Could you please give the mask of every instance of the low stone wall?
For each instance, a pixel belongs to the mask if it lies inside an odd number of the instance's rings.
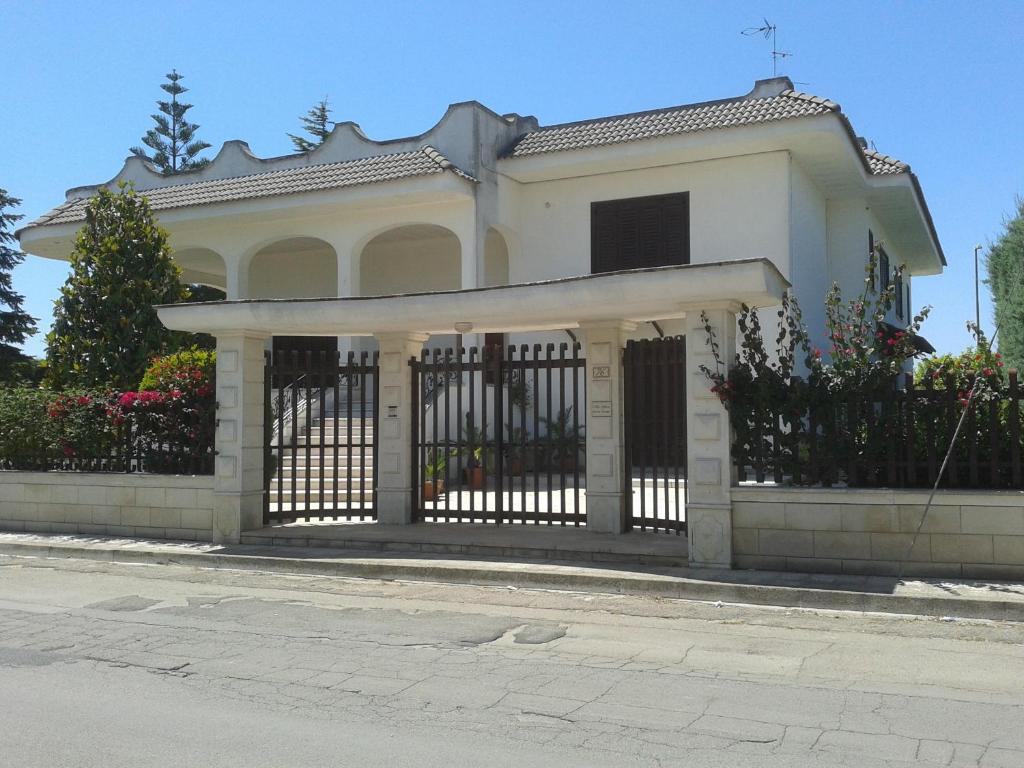
[[[0,530],[103,535],[205,541],[212,541],[213,477],[106,473],[0,471]]]
[[[993,492],[939,491],[910,554],[906,556],[929,495],[927,491],[856,489],[820,489],[741,486],[733,489],[733,541],[734,563],[737,568],[854,574],[895,575],[900,560],[907,556],[903,571],[907,575],[988,579],[1024,579],[1024,492],[1005,491]]]

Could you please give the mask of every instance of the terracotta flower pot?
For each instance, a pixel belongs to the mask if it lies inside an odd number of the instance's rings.
[[[486,474],[483,467],[478,466],[464,469],[465,476],[469,486],[473,490],[483,490],[486,486]]]
[[[423,484],[423,491],[422,496],[423,500],[427,502],[434,501],[445,493],[445,483],[443,479],[437,479],[436,481],[430,480],[425,480]]]

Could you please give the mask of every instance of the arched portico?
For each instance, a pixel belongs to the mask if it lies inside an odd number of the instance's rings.
[[[461,288],[461,245],[458,236],[451,230],[435,224],[410,224],[386,230],[369,240],[358,255],[359,267],[359,296],[388,295],[432,291],[455,290]]]
[[[226,290],[227,284],[227,271],[225,261],[220,254],[210,248],[192,247],[173,251],[172,255],[174,260],[182,270],[182,281],[189,284],[205,285],[222,290]]]
[[[267,244],[251,256],[248,263],[248,288],[246,298],[310,298],[331,297],[336,295],[338,282],[338,258],[333,246],[324,240],[313,237],[293,237]]]

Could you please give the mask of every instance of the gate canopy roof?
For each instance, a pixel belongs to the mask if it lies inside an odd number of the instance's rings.
[[[630,270],[547,281],[476,289],[380,296],[310,299],[258,299],[158,306],[159,319],[170,329],[217,334],[248,332],[270,335],[330,335],[365,336],[379,333],[410,332],[428,333],[541,331],[574,328],[588,322],[614,320],[641,322],[685,316],[686,312],[728,301],[763,307],[778,305],[789,284],[769,259],[754,259]]]

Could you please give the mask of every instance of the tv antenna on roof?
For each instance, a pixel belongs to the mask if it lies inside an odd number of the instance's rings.
[[[750,27],[742,30],[741,34],[748,36],[752,36],[758,34],[762,35],[766,40],[770,38],[772,47],[771,53],[772,61],[773,77],[777,76],[777,65],[779,60],[791,57],[791,53],[778,50],[776,41],[777,27],[764,18],[762,27]]]

